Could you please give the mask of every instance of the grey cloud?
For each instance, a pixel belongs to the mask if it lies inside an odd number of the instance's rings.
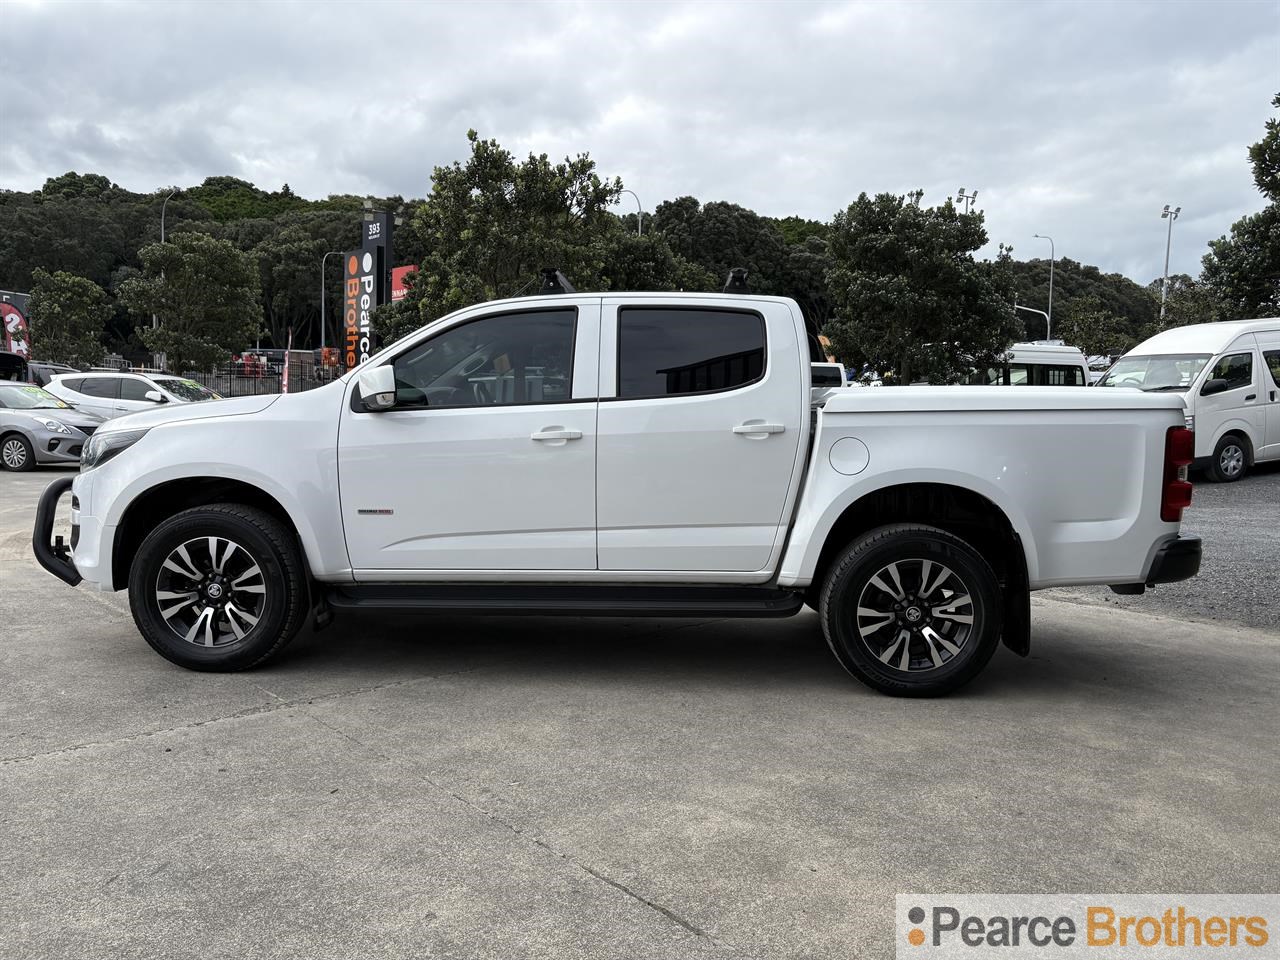
[[[1164,256],[1160,206],[1179,202],[1185,211],[1176,228],[1172,269],[1195,274],[1206,243],[1262,203],[1252,185],[1244,149],[1258,137],[1280,79],[1280,19],[1275,3],[1013,3],[503,4],[334,3],[5,5],[0,17],[23,66],[0,77],[0,186],[28,189],[69,168],[98,171],[142,191],[226,173],[315,197],[337,192],[424,195],[432,167],[463,156],[468,126],[518,152],[591,153],[604,173],[621,175],[649,206],[678,195],[731,200],[770,214],[827,218],[859,193],[925,188],[927,201],[939,202],[962,185],[979,191],[993,243],[1012,243],[1021,258],[1048,254],[1035,232],[1053,234],[1059,253],[1146,281],[1159,274]]]

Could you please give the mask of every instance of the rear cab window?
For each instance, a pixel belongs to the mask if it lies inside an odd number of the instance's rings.
[[[623,307],[618,311],[618,399],[646,399],[734,390],[762,380],[766,366],[766,338],[764,317],[750,310],[691,307]]]

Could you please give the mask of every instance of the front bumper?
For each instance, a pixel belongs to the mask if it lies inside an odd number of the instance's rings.
[[[39,501],[34,525],[32,544],[36,559],[43,568],[71,586],[76,586],[83,580],[70,556],[77,533],[73,527],[73,545],[65,544],[61,535],[53,539],[53,526],[59,500],[72,487],[75,477],[63,477],[55,480],[47,486]]]
[[[1114,593],[1125,595],[1137,595],[1145,592],[1146,587],[1161,583],[1171,583],[1186,580],[1196,576],[1200,568],[1202,555],[1202,542],[1200,537],[1180,535],[1158,547],[1143,583],[1115,584],[1110,587]]]

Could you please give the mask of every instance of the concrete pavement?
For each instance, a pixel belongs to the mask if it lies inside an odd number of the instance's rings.
[[[55,473],[0,477],[0,953],[15,957],[882,957],[892,953],[895,892],[1076,891],[1155,892],[1268,891],[1280,886],[1277,810],[1280,658],[1274,635],[1234,625],[1205,625],[1083,604],[1037,599],[1032,658],[1000,652],[980,681],[944,701],[881,698],[846,677],[829,654],[812,613],[779,622],[343,617],[328,632],[302,635],[275,666],[243,675],[190,674],[158,658],[136,634],[123,597],[68,589],[36,567],[26,546],[36,493]]]

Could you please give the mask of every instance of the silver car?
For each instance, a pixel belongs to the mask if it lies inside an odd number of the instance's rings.
[[[103,421],[102,417],[78,410],[39,387],[31,384],[0,382],[0,468],[13,471],[31,470],[37,463],[78,463],[84,443]]]

